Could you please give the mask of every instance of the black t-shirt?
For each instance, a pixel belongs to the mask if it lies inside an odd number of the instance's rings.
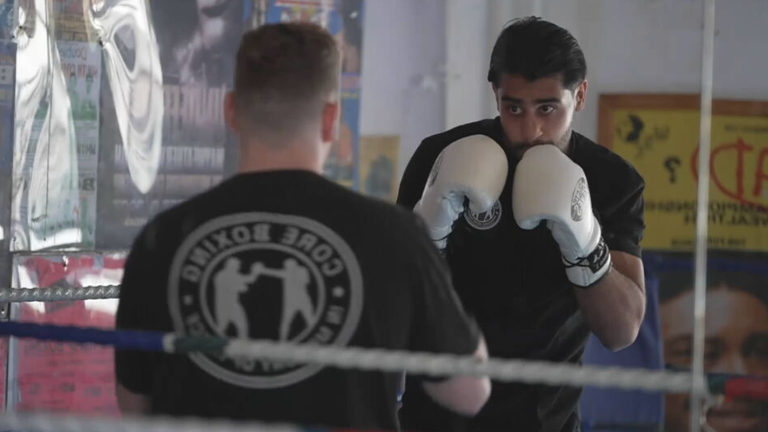
[[[412,213],[394,205],[361,196],[312,173],[301,171],[279,171],[237,175],[215,188],[154,218],[139,235],[126,264],[117,317],[117,328],[287,341],[467,355],[474,353],[479,339],[477,329],[465,314],[452,286],[448,267],[431,242],[421,221]],[[151,412],[157,414],[283,422],[314,426],[397,430],[396,397],[398,374],[257,361],[236,361],[205,355],[171,355],[119,350],[116,354],[117,381],[134,393],[151,396]]]
[[[476,216],[468,210],[457,220],[449,237],[446,252],[455,287],[467,311],[475,316],[486,338],[491,356],[507,358],[579,363],[590,331],[579,310],[574,290],[566,276],[558,246],[544,224],[529,232],[518,227],[513,217],[511,190],[517,159],[505,148],[509,163],[509,175],[500,199],[491,211]],[[576,430],[578,421],[576,409],[581,390],[570,387],[554,387],[494,382],[490,400],[478,416],[470,421],[451,414],[433,404],[412,379],[406,390],[400,415],[404,429],[418,431],[508,431],[515,430],[556,432]],[[589,184],[595,214],[601,223],[605,240],[610,249],[640,256],[640,242],[644,231],[643,200],[644,181],[634,168],[611,151],[574,132],[569,153],[570,158],[584,169]],[[504,141],[500,122],[497,118],[468,124],[425,139],[412,157],[401,182],[398,203],[412,210],[420,198],[434,161],[445,147],[463,137],[479,134],[489,136],[501,145]]]

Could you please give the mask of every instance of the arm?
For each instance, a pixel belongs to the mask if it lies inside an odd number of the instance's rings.
[[[488,358],[488,354],[484,339],[477,325],[465,312],[452,286],[450,272],[445,262],[426,234],[426,228],[421,228],[419,232],[411,233],[412,248],[416,253],[410,261],[413,265],[410,271],[417,276],[418,285],[413,288],[415,309],[412,324],[410,349],[413,351],[473,356],[482,362]],[[431,377],[419,377],[422,387],[440,405],[464,416],[475,416],[490,397],[491,381],[486,377],[473,377],[455,376],[438,380]],[[423,227],[423,223],[417,219],[417,223]]]
[[[643,197],[644,181],[630,166],[625,170],[626,176],[617,176],[612,185],[613,194],[603,201],[600,221],[592,211],[591,193],[583,170],[560,151],[551,146],[539,146],[524,155],[517,169],[514,186],[513,206],[518,224],[525,229],[533,229],[545,220],[560,248],[568,279],[574,286],[581,311],[594,333],[608,349],[619,350],[633,343],[637,335],[645,313],[645,288],[640,243],[645,227],[643,215]]]
[[[441,382],[425,382],[422,384],[427,394],[440,404],[460,414],[467,416],[476,416],[490,396],[491,386],[489,379],[485,378],[467,377],[457,376]],[[488,354],[486,345],[482,336],[474,355],[479,361],[484,361],[488,359]]]
[[[613,263],[613,270],[595,286],[586,290],[577,289],[577,298],[582,312],[593,332],[605,347],[614,351],[627,347],[636,339],[644,317],[646,306],[646,298],[644,272],[640,244],[645,231],[644,210],[644,194],[645,183],[641,176],[630,166],[626,174],[615,179],[615,187],[607,202],[612,204],[603,206],[606,210],[601,215],[602,232]]]
[[[430,171],[442,148],[442,146],[431,145],[428,141],[424,140],[418,147],[409,161],[403,174],[399,187],[397,199],[397,204],[409,210],[413,210],[418,201],[421,199]]]
[[[149,412],[150,397],[134,393],[127,389],[119,383],[116,386],[116,395],[119,408],[122,414],[135,415],[143,415]]]
[[[149,246],[152,234],[148,235],[146,228],[137,238],[126,261],[116,317],[115,329],[148,330],[156,330],[147,322],[146,289],[159,288],[146,278],[156,274],[151,264],[155,258]],[[116,394],[120,410],[125,414],[143,414],[148,412],[151,401],[150,396],[158,354],[141,351],[116,349],[114,354],[116,383]]]
[[[599,282],[593,287],[586,289],[574,288],[581,311],[593,332],[605,347],[614,351],[622,349],[633,343],[636,338],[644,316],[646,303],[643,263],[641,259],[625,252],[611,251],[611,257],[614,268]]]

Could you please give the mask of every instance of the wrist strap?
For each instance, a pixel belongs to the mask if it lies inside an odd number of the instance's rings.
[[[601,236],[597,246],[588,256],[580,258],[574,262],[568,260],[563,258],[567,276],[572,283],[579,288],[587,289],[599,283],[612,270],[612,263],[609,249]]]

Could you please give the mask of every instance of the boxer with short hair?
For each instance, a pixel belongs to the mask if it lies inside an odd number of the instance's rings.
[[[585,107],[587,91],[586,62],[577,41],[567,30],[537,18],[515,20],[502,31],[493,49],[488,76],[499,110],[499,117],[463,125],[425,139],[410,160],[401,183],[398,203],[422,215],[437,246],[442,249],[453,274],[454,285],[465,307],[475,316],[486,337],[491,357],[559,362],[579,364],[590,330],[608,349],[619,350],[634,342],[645,313],[645,292],[640,242],[644,232],[643,179],[633,167],[614,153],[572,130],[573,115]],[[436,407],[418,387],[418,377],[409,377],[400,414],[404,429],[427,432],[476,431],[576,431],[579,427],[577,408],[579,388],[493,382],[493,394],[478,416],[468,419]],[[487,183],[480,191],[463,180],[504,175],[505,184]],[[442,178],[429,175],[437,166],[442,172]],[[480,159],[477,154],[495,155]]]
[[[239,136],[240,172],[214,188],[153,218],[138,236],[127,260],[117,315],[117,328],[171,332],[195,336],[259,339],[323,346],[347,346],[473,356],[481,362],[488,357],[484,341],[474,321],[466,315],[452,287],[449,271],[419,217],[399,207],[357,194],[320,176],[325,159],[338,127],[340,54],[332,35],[313,24],[272,24],[244,34],[238,54],[234,91],[227,95],[224,108],[227,125]],[[396,396],[403,375],[397,373],[333,368],[311,363],[301,364],[197,354],[182,356],[116,350],[117,399],[123,412],[293,423],[305,426],[399,431]],[[488,378],[455,376],[422,381],[423,391],[444,408],[466,415],[475,415],[490,395]],[[479,191],[504,180],[486,175],[462,179]]]

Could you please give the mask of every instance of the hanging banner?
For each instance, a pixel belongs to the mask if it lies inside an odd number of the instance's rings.
[[[601,97],[600,143],[610,147],[637,168],[646,181],[645,202],[647,229],[643,243],[644,249],[689,251],[694,249],[697,199],[699,116],[696,96],[621,96]],[[768,146],[768,102],[744,102],[716,101],[713,108],[710,175],[709,216],[709,247],[713,249],[755,251],[768,251]]]
[[[4,273],[3,269],[7,270],[3,256],[9,249],[8,240],[10,233],[12,170],[13,152],[15,76],[16,52],[16,44],[0,41],[0,280],[8,280],[9,273]]]
[[[95,242],[97,193],[96,184],[98,163],[99,133],[99,93],[101,77],[101,50],[98,44],[85,42],[73,42],[59,41],[57,45],[61,60],[61,69],[67,81],[67,87],[76,136],[79,185],[79,203],[75,210],[75,217],[79,222],[82,248],[93,249]]]
[[[10,246],[11,230],[10,226],[11,217],[12,155],[13,147],[14,115],[14,86],[16,45],[9,42],[0,41],[0,284],[4,285],[11,280],[11,263]],[[8,339],[3,337],[0,341],[0,411],[4,411],[5,403],[7,368],[7,357]]]
[[[55,27],[55,14],[42,2],[19,2],[19,16],[24,18],[23,29],[18,36],[17,63],[24,66],[16,70],[15,97],[12,227],[13,231],[11,249],[17,251],[32,251],[47,248],[82,246],[81,222],[79,213],[80,201],[77,136],[73,119],[68,80],[62,69],[62,59],[77,55],[71,52],[61,52],[49,31]]]

